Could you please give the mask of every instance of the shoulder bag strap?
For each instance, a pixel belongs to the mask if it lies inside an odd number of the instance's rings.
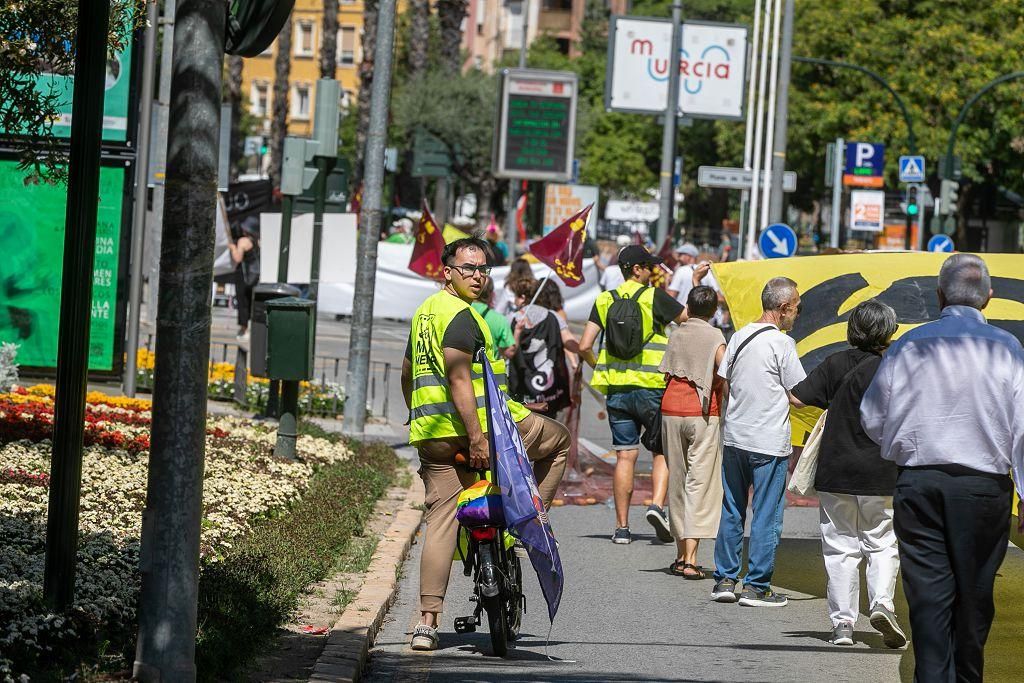
[[[770,330],[775,329],[773,326],[768,326],[760,329],[751,334],[748,338],[741,343],[736,350],[733,355],[726,380],[731,384],[731,378],[738,358],[743,349],[748,345],[759,335]]]

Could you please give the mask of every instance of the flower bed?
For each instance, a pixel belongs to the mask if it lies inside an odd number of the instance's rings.
[[[87,435],[93,434],[83,459],[76,603],[67,615],[50,614],[41,601],[51,445],[46,427],[52,427],[52,401],[45,389],[34,388],[0,396],[0,471],[0,625],[0,681],[15,680],[24,673],[39,681],[70,675],[85,663],[113,669],[128,669],[135,629],[135,607],[139,588],[138,551],[141,520],[147,482],[148,442],[149,403],[94,396],[88,407]],[[353,451],[339,440],[303,435],[297,439],[297,461],[274,459],[275,431],[237,418],[223,417],[208,420],[201,548],[204,575],[224,560],[253,529],[302,497],[316,471],[347,472]]]
[[[318,416],[335,416],[343,413],[345,397],[344,387],[337,383],[325,382],[300,382],[299,409],[303,414]],[[225,362],[215,362],[209,364],[207,397],[213,400],[226,401],[235,401],[235,366]],[[269,380],[247,374],[245,397],[240,404],[247,409],[257,410],[267,406]],[[137,355],[137,387],[152,391],[155,355],[146,348],[139,348]]]

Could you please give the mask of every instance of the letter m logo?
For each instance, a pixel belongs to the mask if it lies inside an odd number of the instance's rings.
[[[653,54],[653,45],[652,41],[644,39],[634,39],[630,46],[630,54],[637,54],[649,56]]]

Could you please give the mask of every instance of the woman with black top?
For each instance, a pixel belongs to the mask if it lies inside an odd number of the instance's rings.
[[[837,645],[851,645],[859,610],[859,569],[862,559],[866,560],[871,625],[881,632],[888,647],[897,648],[906,644],[906,638],[895,617],[893,600],[899,565],[897,541],[893,527],[893,495],[897,472],[895,464],[881,458],[880,447],[868,437],[860,423],[860,403],[881,362],[883,354],[897,328],[897,317],[892,307],[875,300],[867,300],[853,309],[848,322],[847,338],[852,347],[830,355],[790,392],[790,402],[797,407],[812,406],[828,409],[819,452],[815,482],[820,501],[820,524],[825,568],[828,576],[827,599],[833,630],[832,642]]]

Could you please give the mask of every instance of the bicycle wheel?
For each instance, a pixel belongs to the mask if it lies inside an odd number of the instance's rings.
[[[484,598],[484,607],[488,617],[488,622],[493,654],[499,657],[505,657],[508,652],[508,640],[506,605],[506,601],[503,593],[491,598]]]
[[[507,590],[505,594],[506,602],[507,633],[508,639],[513,641],[519,638],[523,610],[522,591],[522,571],[519,557],[514,548],[507,551],[508,565],[508,575]]]

